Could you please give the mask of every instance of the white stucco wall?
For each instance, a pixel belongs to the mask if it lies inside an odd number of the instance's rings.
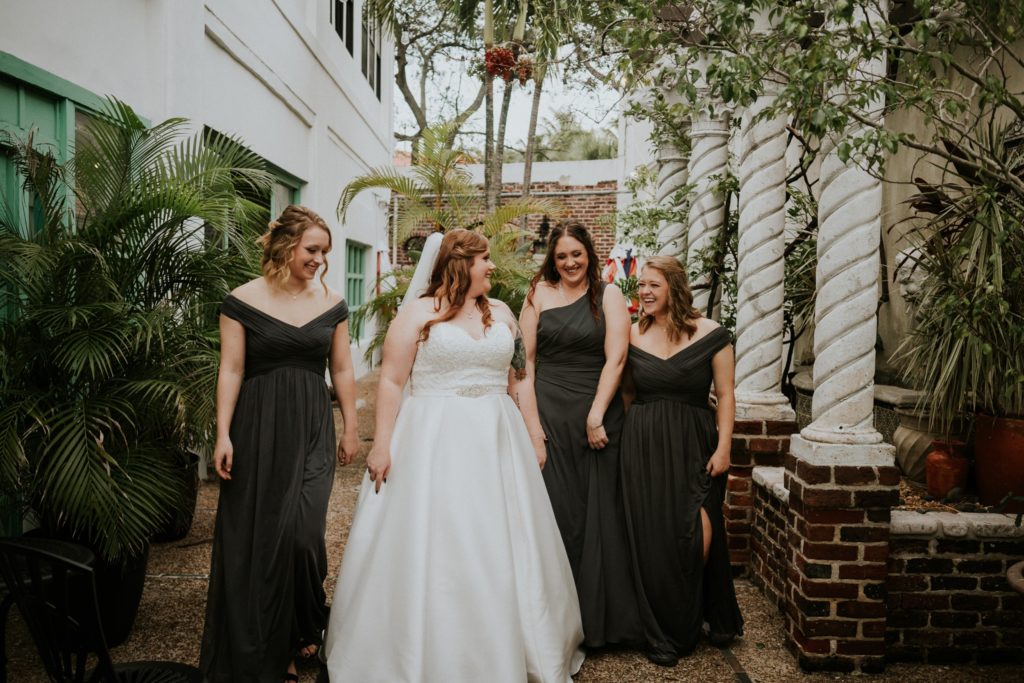
[[[393,56],[389,41],[381,41],[381,99],[361,72],[360,9],[357,3],[354,58],[345,48],[331,24],[329,0],[101,0],[0,0],[0,50],[98,95],[111,95],[123,100],[151,122],[174,116],[188,117],[197,129],[205,126],[241,137],[245,144],[273,164],[303,181],[301,202],[320,213],[333,228],[335,249],[327,281],[338,290],[345,292],[345,239],[375,248],[386,243],[387,220],[385,199],[366,193],[357,200],[343,226],[334,214],[343,185],[372,167],[390,165],[393,142],[392,118]],[[373,285],[376,260],[371,249],[367,264],[367,288]]]

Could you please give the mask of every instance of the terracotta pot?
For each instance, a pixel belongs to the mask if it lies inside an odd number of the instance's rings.
[[[974,446],[977,484],[980,502],[987,505],[996,505],[1009,493],[1024,497],[1024,419],[992,416],[978,413],[975,422],[975,441]],[[1024,512],[1024,501],[1015,501],[1008,504],[1004,512]]]
[[[951,491],[958,489],[963,493],[966,488],[970,462],[964,454],[965,444],[960,441],[949,442],[936,439],[933,443],[933,449],[926,457],[926,482],[928,494],[932,497],[939,500],[947,498]]]

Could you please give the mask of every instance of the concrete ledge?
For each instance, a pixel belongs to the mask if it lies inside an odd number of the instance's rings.
[[[767,489],[775,498],[788,505],[789,491],[785,488],[784,481],[785,467],[773,467],[759,466],[752,469],[752,478],[756,484],[760,485]]]
[[[890,532],[891,536],[906,536],[930,538],[979,539],[1011,539],[1024,538],[1024,527],[1018,527],[1014,524],[1016,516],[1012,514],[984,513],[921,512],[903,510],[892,510]]]
[[[790,442],[790,453],[799,459],[816,466],[895,466],[895,448],[889,444],[881,443],[860,444],[856,443],[825,443],[808,439],[800,435],[794,435]]]

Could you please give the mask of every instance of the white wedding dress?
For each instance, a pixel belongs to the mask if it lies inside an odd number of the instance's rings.
[[[508,326],[495,321],[481,340],[449,322],[432,325],[428,340],[420,345],[411,374],[411,392],[400,409],[391,445],[392,465],[387,482],[376,495],[368,475],[364,477],[333,600],[324,650],[331,683],[567,683],[583,662],[581,618],[572,574],[525,424],[505,388],[514,341]]]

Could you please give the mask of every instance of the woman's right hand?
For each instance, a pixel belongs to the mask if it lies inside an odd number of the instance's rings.
[[[233,445],[228,437],[223,437],[217,439],[214,449],[213,461],[215,470],[218,476],[223,480],[230,480],[233,457]]]
[[[391,467],[391,457],[389,447],[383,446],[378,446],[376,442],[367,456],[366,463],[370,478],[375,484],[375,492],[379,493],[381,486],[385,483]]]

